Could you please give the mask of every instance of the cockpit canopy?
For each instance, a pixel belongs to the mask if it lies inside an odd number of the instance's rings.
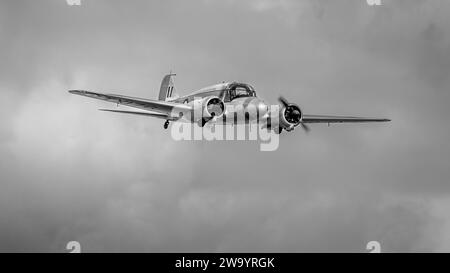
[[[256,93],[252,86],[248,85],[249,84],[237,83],[231,83],[228,87],[226,91],[224,100],[225,102],[230,101],[231,101],[236,98],[241,97],[256,97]]]
[[[256,97],[256,93],[253,87],[248,84],[242,83],[233,82],[229,83],[224,83],[218,84],[201,89],[191,94],[185,102],[191,101],[196,97],[201,97],[216,96],[223,99],[224,102],[229,102],[237,98],[242,97]]]

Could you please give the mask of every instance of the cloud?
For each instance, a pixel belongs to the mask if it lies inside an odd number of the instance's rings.
[[[363,1],[250,1],[242,4],[235,1],[163,2],[83,1],[81,7],[71,7],[60,1],[2,1],[0,11],[0,31],[3,38],[0,44],[0,123],[0,251],[63,251],[68,241],[79,240],[84,251],[364,251],[367,241],[380,240],[383,251],[442,251],[448,249],[446,203],[448,198],[449,128],[445,125],[448,114],[449,30],[446,15],[450,7],[443,1],[385,1],[380,8],[370,7]],[[235,142],[176,142],[171,139],[159,120],[98,112],[97,108],[116,106],[71,95],[65,91],[75,88],[121,93],[143,97],[156,97],[161,77],[171,69],[178,73],[177,88],[183,93],[223,80],[237,80],[252,83],[261,97],[274,103],[280,93],[310,113],[387,116],[393,119],[391,124],[314,126],[310,135],[299,132],[281,135],[279,151],[260,153],[257,143]]]

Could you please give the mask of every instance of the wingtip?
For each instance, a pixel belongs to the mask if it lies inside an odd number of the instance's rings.
[[[80,94],[81,92],[81,90],[68,90],[69,93],[74,94]]]
[[[68,90],[69,93],[74,94],[84,94],[88,92],[89,91],[81,90]]]

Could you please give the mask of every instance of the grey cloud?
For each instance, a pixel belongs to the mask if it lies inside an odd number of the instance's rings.
[[[0,1],[0,92],[1,96],[0,119],[0,251],[64,251],[65,242],[79,239],[85,251],[363,251],[368,240],[380,240],[384,251],[448,251],[448,217],[442,208],[448,199],[449,130],[447,116],[450,35],[447,16],[450,7],[446,1],[388,1],[380,8],[369,7],[362,1],[251,1],[243,5],[238,1],[82,1],[82,7],[68,7],[64,1]],[[174,142],[159,121],[138,117],[127,117],[98,112],[97,108],[110,105],[69,95],[67,89],[78,88],[121,93],[145,97],[156,97],[161,77],[171,69],[179,74],[176,83],[179,90],[186,92],[222,80],[241,80],[253,84],[260,96],[274,103],[279,94],[299,103],[307,113],[354,114],[392,117],[393,123],[380,125],[314,126],[309,134],[298,132],[281,135],[280,150],[269,153],[259,152],[257,143],[233,142]]]

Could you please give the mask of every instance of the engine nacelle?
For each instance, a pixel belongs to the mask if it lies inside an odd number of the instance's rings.
[[[293,130],[293,129],[301,123],[303,116],[303,114],[299,106],[295,104],[290,103],[280,108],[279,121],[280,125],[284,130],[289,131]]]
[[[223,115],[225,110],[225,106],[223,102],[219,97],[215,96],[211,96],[209,97],[203,98],[201,103],[202,107],[202,117],[205,118],[219,118]]]

